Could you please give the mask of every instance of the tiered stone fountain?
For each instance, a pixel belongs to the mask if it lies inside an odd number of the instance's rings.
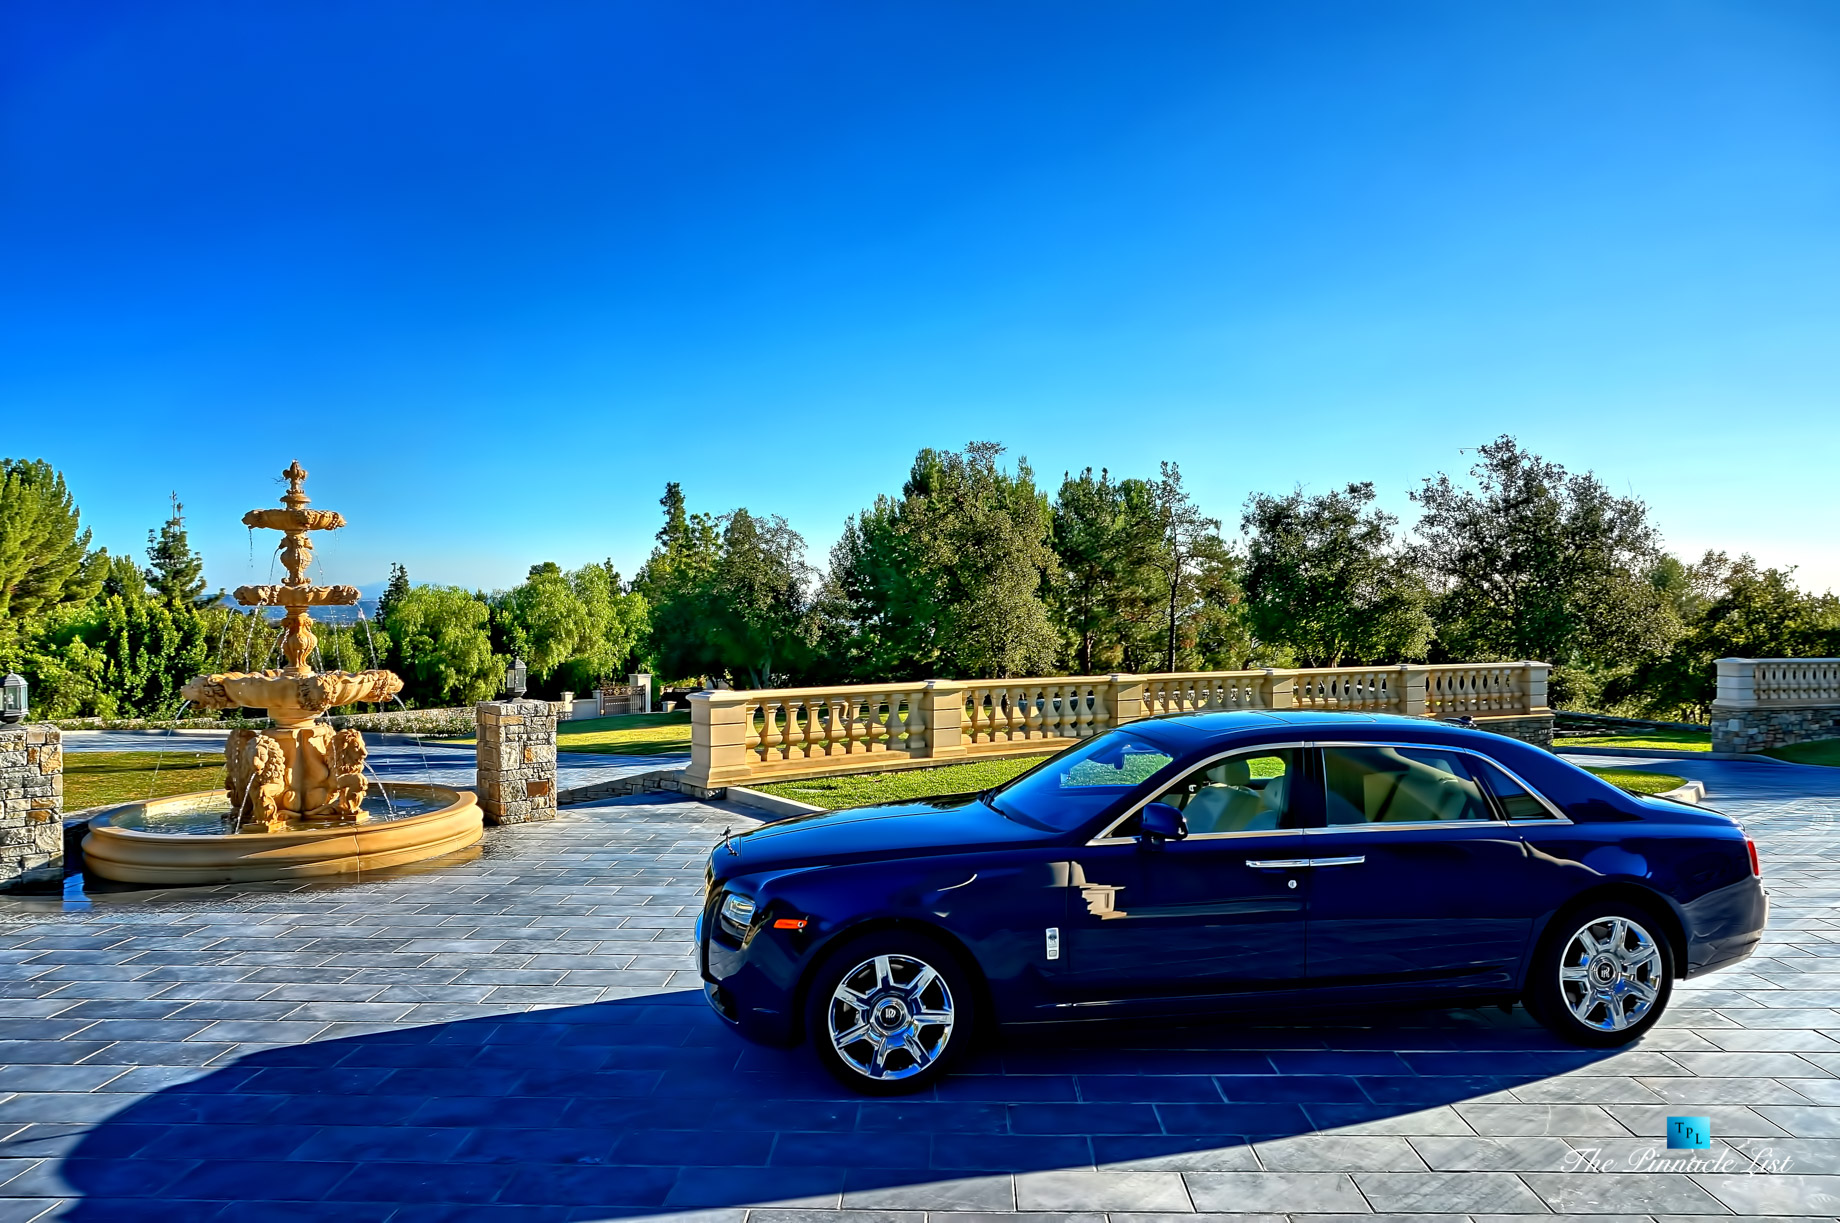
[[[387,670],[313,672],[307,664],[317,644],[308,610],[315,605],[355,605],[360,595],[352,586],[313,586],[306,576],[313,550],[309,532],[342,528],[346,522],[338,512],[310,509],[302,487],[308,473],[296,462],[283,474],[289,483],[280,509],[251,510],[242,520],[247,526],[284,532],[279,554],[288,579],[280,585],[240,587],[234,597],[244,606],[285,608],[280,651],[287,665],[278,670],[197,676],[181,692],[194,705],[215,709],[262,708],[273,722],[269,730],[233,730],[226,745],[225,790],[125,805],[92,818],[83,846],[87,870],[117,881],[192,884],[342,874],[408,863],[466,849],[482,836],[482,817],[472,792],[397,783],[372,788],[365,775],[366,748],[360,731],[335,729],[323,719],[328,710],[356,702],[381,702],[401,691],[401,679]]]

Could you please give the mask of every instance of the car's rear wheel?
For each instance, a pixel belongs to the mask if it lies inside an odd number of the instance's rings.
[[[820,1063],[845,1085],[868,1094],[895,1094],[922,1089],[949,1073],[973,1038],[976,1001],[972,981],[953,953],[935,940],[902,930],[865,934],[833,952],[815,974],[807,1002],[807,1030]]]
[[[1560,915],[1534,959],[1526,992],[1527,1007],[1545,1026],[1574,1044],[1603,1047],[1623,1045],[1636,1039],[1658,1022],[1670,997],[1674,974],[1671,950],[1654,915],[1635,905],[1601,902]]]

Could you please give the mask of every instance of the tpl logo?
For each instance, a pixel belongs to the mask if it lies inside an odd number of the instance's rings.
[[[1711,1133],[1709,1117],[1672,1116],[1667,1119],[1666,1141],[1668,1149],[1711,1149]]]

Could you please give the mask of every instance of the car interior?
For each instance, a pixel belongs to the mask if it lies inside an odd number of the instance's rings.
[[[1231,757],[1191,774],[1158,799],[1183,811],[1189,835],[1213,833],[1275,830],[1283,827],[1288,804],[1290,773],[1288,752]]]

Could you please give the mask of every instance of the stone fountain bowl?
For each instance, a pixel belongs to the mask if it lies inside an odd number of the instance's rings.
[[[182,696],[190,702],[212,708],[300,709],[318,711],[358,702],[381,703],[402,689],[401,680],[388,670],[371,670],[355,673],[337,671],[295,676],[272,670],[261,672],[220,674],[195,678],[182,688]]]
[[[86,871],[117,882],[190,885],[352,875],[455,853],[473,847],[483,836],[482,815],[473,792],[419,784],[373,785],[364,803],[371,821],[361,824],[297,824],[277,833],[226,831],[231,804],[222,791],[200,792],[121,805],[93,816],[82,844]]]

